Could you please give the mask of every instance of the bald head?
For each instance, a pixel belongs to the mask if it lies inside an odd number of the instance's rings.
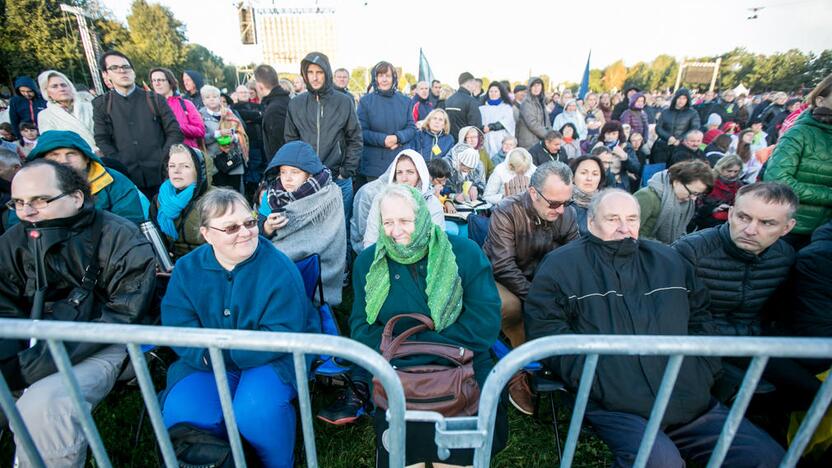
[[[640,207],[634,196],[622,189],[605,189],[594,196],[588,208],[587,218],[589,231],[599,239],[607,241],[629,238],[638,239],[640,223]]]

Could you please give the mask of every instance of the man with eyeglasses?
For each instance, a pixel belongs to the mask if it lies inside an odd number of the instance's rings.
[[[182,143],[184,138],[177,120],[164,98],[151,91],[146,91],[135,85],[135,72],[129,59],[122,52],[110,51],[103,54],[99,61],[103,77],[113,85],[111,90],[93,100],[93,114],[95,142],[105,157],[117,160],[127,167],[129,177],[149,199],[155,194],[162,181],[162,163],[173,144]]]
[[[0,239],[0,317],[7,318],[116,323],[134,323],[142,320],[151,302],[155,286],[156,263],[152,247],[133,223],[122,218],[94,208],[87,180],[70,167],[45,159],[39,159],[26,164],[13,179],[9,207],[15,211],[21,222],[8,230]],[[4,378],[13,391],[25,390],[17,400],[16,405],[46,466],[84,466],[87,444],[81,425],[67,390],[44,341],[0,340],[0,367]],[[126,356],[125,345],[81,343],[64,343],[84,401],[94,407],[112,388]],[[20,466],[33,466],[33,461],[21,450],[17,450]],[[20,439],[16,433],[15,441],[19,447]]]
[[[502,330],[513,348],[526,342],[522,311],[533,277],[540,261],[547,253],[579,238],[575,211],[570,206],[572,198],[572,173],[568,166],[558,161],[552,161],[537,167],[531,178],[529,190],[521,194],[504,198],[492,211],[488,234],[483,247],[491,263],[502,305]],[[526,373],[518,373],[509,385],[510,402],[523,413],[532,415],[534,408]]]
[[[589,235],[549,254],[541,263],[530,288],[524,310],[525,325],[529,339],[565,334],[670,335],[712,335],[714,330],[708,307],[708,292],[691,267],[670,247],[654,241],[640,239],[640,206],[632,195],[620,189],[606,189],[593,196],[587,215]],[[631,466],[636,456],[668,362],[668,356],[621,356],[604,355],[598,361],[585,417],[613,454],[613,467]],[[704,466],[715,447],[729,410],[710,396],[710,390],[719,366],[719,358],[690,356],[684,359],[646,466],[683,468],[686,460]],[[769,435],[746,420],[741,420],[723,466],[776,467],[785,452]],[[586,356],[547,357],[542,362],[574,392],[580,384]]]

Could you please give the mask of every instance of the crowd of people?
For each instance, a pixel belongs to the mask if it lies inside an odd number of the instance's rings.
[[[310,300],[294,262],[318,254],[325,302],[339,306],[351,284],[353,297],[346,336],[379,351],[385,324],[408,312],[425,315],[434,326],[415,335],[418,341],[448,344],[472,351],[475,382],[481,387],[496,359],[491,349],[499,340],[512,348],[539,337],[563,334],[778,336],[832,336],[832,75],[825,77],[806,97],[777,92],[737,96],[733,90],[697,92],[640,90],[576,95],[569,89],[548,90],[540,77],[514,86],[461,73],[455,89],[438,81],[417,83],[401,93],[395,65],[382,60],[372,70],[368,90],[348,90],[349,71],[332,67],[327,56],[315,51],[306,56],[293,83],[265,64],[255,68],[252,80],[229,93],[206,83],[199,71],[153,68],[147,77],[137,77],[129,56],[109,50],[98,63],[108,90],[97,97],[56,69],[17,79],[0,135],[0,194],[3,204],[0,244],[0,316],[84,322],[160,324],[164,326],[321,333],[320,299]],[[294,466],[296,383],[291,355],[233,350],[223,353],[239,431],[266,467]],[[686,460],[704,464],[713,450],[748,360],[704,358],[685,359],[647,466],[684,466]],[[47,466],[84,466],[87,440],[45,344],[4,340],[0,352],[3,378],[20,396],[16,403]],[[600,359],[586,418],[613,454],[614,466],[632,465],[668,358],[620,356]],[[777,466],[783,454],[785,424],[791,412],[808,408],[831,361],[771,358],[763,375],[778,395],[766,414],[776,423],[762,428],[743,418],[726,458],[727,466]],[[186,424],[221,438],[225,428],[207,349],[174,348],[178,360],[170,366],[161,399],[165,425],[171,428]],[[113,386],[127,354],[124,347],[73,343],[68,349],[84,399],[94,406]],[[372,411],[373,377],[361,367],[351,367],[345,388],[317,414],[321,420],[343,426]],[[437,459],[432,423],[408,423],[407,464],[471,465],[472,450],[452,450],[448,460]],[[531,416],[535,402],[526,371],[511,378],[495,427],[495,452],[508,441],[508,406]],[[543,364],[573,392],[579,386],[583,356],[545,358]],[[157,252],[142,232],[153,228],[160,233],[173,270],[161,269]],[[384,411],[375,411],[377,464],[386,467]],[[394,359],[396,367],[439,363],[431,355]],[[412,320],[400,320],[397,333],[414,325]],[[18,449],[19,467],[33,463]]]

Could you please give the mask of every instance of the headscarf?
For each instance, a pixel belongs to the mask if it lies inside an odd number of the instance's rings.
[[[375,322],[383,305],[387,299],[391,286],[388,259],[403,265],[411,265],[427,257],[427,286],[425,291],[429,309],[436,331],[441,331],[456,321],[462,309],[462,286],[455,257],[448,239],[442,228],[433,223],[425,201],[419,192],[410,187],[406,187],[416,204],[415,227],[410,243],[406,245],[398,244],[384,232],[383,223],[379,222],[379,234],[373,261],[366,276],[365,290],[367,322],[371,324]]]

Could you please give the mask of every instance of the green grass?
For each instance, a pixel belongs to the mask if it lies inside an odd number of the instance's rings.
[[[143,401],[138,387],[119,384],[93,412],[94,418],[114,467],[157,467],[162,465],[150,420],[145,415],[140,432],[137,432],[143,408]],[[538,419],[523,415],[510,406],[509,411],[509,439],[506,448],[492,460],[492,467],[555,467],[559,461],[555,445],[550,411],[543,410]],[[374,467],[374,433],[370,417],[364,417],[354,425],[338,427],[314,420],[319,465],[323,467]],[[585,429],[581,434],[573,467],[596,467],[609,465],[610,455],[606,446],[589,431]],[[10,466],[14,448],[10,431],[5,431],[0,442],[0,466]],[[352,299],[351,287],[344,290],[344,303],[335,311],[342,330],[346,330],[346,319]],[[565,443],[572,406],[560,404],[559,413],[561,444]],[[297,426],[296,465],[306,466],[301,429]],[[329,399],[327,392],[314,392],[313,397],[313,411],[327,403]],[[164,383],[162,372],[154,368],[154,378],[157,390],[162,390]],[[90,455],[86,466],[97,466]],[[544,400],[541,406],[548,409],[548,401]]]

